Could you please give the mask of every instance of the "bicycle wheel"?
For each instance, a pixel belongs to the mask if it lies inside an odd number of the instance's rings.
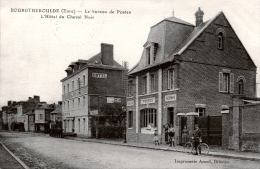
[[[193,144],[191,142],[187,142],[184,146],[184,151],[187,152],[192,152],[193,148]]]
[[[201,151],[201,154],[208,154],[209,152],[209,147],[206,143],[202,143],[198,146],[198,150]]]

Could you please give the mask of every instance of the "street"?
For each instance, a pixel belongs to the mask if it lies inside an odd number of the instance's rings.
[[[197,156],[189,154],[169,151],[155,150],[114,145],[78,141],[61,138],[55,138],[44,135],[42,136],[33,134],[17,133],[0,132],[0,141],[5,145],[24,162],[31,168],[107,168],[181,168],[215,168],[239,168],[243,169],[248,168],[255,168],[259,167],[259,162],[214,157],[210,156]]]

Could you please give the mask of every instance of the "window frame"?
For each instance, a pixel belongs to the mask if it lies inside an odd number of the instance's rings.
[[[155,74],[151,74],[150,77],[150,92],[152,93],[156,92],[156,86],[155,88],[156,79],[155,81],[156,77]]]
[[[172,68],[170,69],[168,69],[167,72],[167,89],[169,90],[174,89],[174,69]]]
[[[142,94],[147,94],[147,76],[143,76],[142,79],[142,83],[141,81],[142,85]]]
[[[224,93],[234,93],[234,73],[231,73],[230,70],[221,70],[223,71],[219,72],[219,92]],[[225,83],[223,82],[225,82],[224,75],[229,79],[225,81],[227,82]]]

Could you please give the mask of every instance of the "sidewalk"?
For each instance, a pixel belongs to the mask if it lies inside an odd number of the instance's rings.
[[[123,139],[114,140],[104,139],[83,138],[77,137],[66,137],[66,139],[68,139],[86,142],[92,142],[106,144],[116,145],[132,147],[143,148],[159,150],[168,151],[172,151],[184,153],[189,153],[184,150],[183,146],[169,147],[169,145],[164,143],[158,146],[151,142],[152,143],[147,143],[131,142],[123,143]],[[259,161],[260,163],[260,153],[246,152],[239,152],[231,150],[222,150],[221,147],[216,147],[210,146],[210,149],[208,154],[206,155],[211,156],[220,157],[238,159],[244,160]]]

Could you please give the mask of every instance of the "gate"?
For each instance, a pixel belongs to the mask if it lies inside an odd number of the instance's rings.
[[[199,117],[195,117],[195,124],[199,124],[201,130],[203,134],[202,140],[209,145],[216,145],[221,146],[222,144],[222,116],[197,116]]]

